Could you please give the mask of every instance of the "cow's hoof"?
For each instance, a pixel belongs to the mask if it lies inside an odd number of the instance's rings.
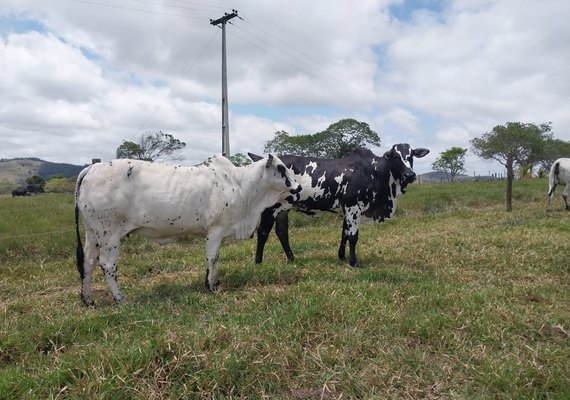
[[[118,305],[124,305],[126,300],[124,296],[120,295],[116,297],[114,297],[115,303]]]
[[[218,290],[219,288],[219,282],[217,278],[213,283],[210,283],[208,277],[206,277],[205,284],[206,289],[211,292],[214,292]]]
[[[95,303],[91,298],[90,296],[84,296],[82,293],[80,296],[82,303],[83,301],[84,306],[92,308],[93,307],[95,307]]]

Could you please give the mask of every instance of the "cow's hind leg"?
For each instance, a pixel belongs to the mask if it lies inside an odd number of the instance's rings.
[[[269,208],[264,210],[262,214],[261,219],[259,226],[257,230],[257,243],[255,259],[255,263],[258,264],[262,263],[263,257],[264,247],[267,241],[274,224],[275,220],[272,209]]]
[[[338,258],[343,261],[346,260],[346,255],[345,257],[346,249],[346,245],[348,237],[345,233],[348,230],[346,222],[343,221],[343,224],[342,233],[340,245],[338,251]]]
[[[114,300],[118,304],[122,304],[126,301],[120,289],[117,279],[117,263],[119,254],[120,242],[120,238],[115,239],[110,239],[110,241],[100,248],[99,262],[103,270],[107,282],[112,292]]]
[[[556,188],[556,183],[552,183],[549,187],[549,189],[547,197],[547,208],[546,206],[547,211],[551,211],[551,205],[552,199],[554,195],[554,192]]]
[[[568,202],[568,197],[570,193],[570,184],[569,182],[566,186],[564,191],[562,195],[565,202],[566,210],[570,212],[570,208]]]
[[[82,282],[81,285],[81,299],[85,305],[90,307],[95,305],[95,304],[92,298],[92,280],[93,272],[98,263],[99,257],[99,249],[94,232],[90,229],[86,228],[85,235],[85,247],[83,263],[79,270]]]
[[[289,210],[283,211],[278,214],[276,218],[275,227],[275,232],[279,239],[285,253],[289,261],[294,261],[294,255],[290,247],[289,241],[288,230],[288,216]]]
[[[207,235],[206,242],[206,256],[207,266],[205,282],[205,286],[209,291],[213,291],[217,290],[219,283],[217,276],[217,263],[219,255],[219,251],[221,244],[222,240],[222,236],[221,232],[217,233],[211,233]]]

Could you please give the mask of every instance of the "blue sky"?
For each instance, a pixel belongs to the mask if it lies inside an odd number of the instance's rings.
[[[431,154],[415,164],[417,172],[427,172],[439,153],[452,146],[469,147],[469,140],[509,121],[541,123],[552,120],[555,136],[570,141],[570,78],[565,69],[570,65],[569,25],[570,1],[521,2],[517,0],[409,1],[387,0],[276,1],[258,2],[247,0],[205,2],[182,0],[92,0],[59,0],[47,3],[30,0],[4,0],[0,15],[0,158],[33,156],[52,161],[84,164],[94,158],[111,159],[122,140],[134,140],[148,130],[163,130],[188,143],[178,163],[196,163],[221,150],[221,112],[220,31],[208,21],[238,8],[240,18],[227,27],[231,152],[261,152],[264,144],[280,129],[293,134],[315,133],[346,117],[366,122],[382,137],[381,152],[399,141],[431,149]],[[468,155],[467,174],[501,172],[503,166]]]

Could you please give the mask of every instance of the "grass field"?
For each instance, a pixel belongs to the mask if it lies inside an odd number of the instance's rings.
[[[203,287],[205,263],[203,240],[189,239],[165,246],[134,236],[124,240],[119,267],[120,281],[128,303],[116,307],[99,270],[95,279],[97,308],[85,309],[79,299],[79,277],[74,265],[73,196],[56,194],[23,198],[0,197],[0,399],[147,399],[220,398],[333,399],[341,398],[418,399],[570,399],[570,217],[557,193],[554,212],[545,212],[546,180],[515,181],[513,213],[504,212],[504,182],[482,182],[448,185],[412,185],[400,202],[397,219],[387,223],[362,227],[358,247],[360,269],[352,269],[336,259],[342,221],[334,215],[317,221],[294,217],[290,235],[297,260],[287,263],[274,234],[268,242],[263,266],[253,265],[255,239],[223,245],[219,266],[221,291],[211,294]]]

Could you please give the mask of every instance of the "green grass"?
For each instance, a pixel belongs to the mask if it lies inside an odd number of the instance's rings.
[[[387,223],[362,227],[358,247],[360,268],[354,270],[336,259],[342,221],[333,215],[315,221],[292,215],[291,240],[297,259],[289,264],[273,234],[267,244],[263,266],[253,265],[255,240],[228,243],[222,247],[219,265],[221,290],[211,295],[203,287],[205,258],[202,240],[190,239],[164,246],[134,236],[124,241],[120,261],[120,281],[128,303],[116,307],[99,270],[95,280],[97,308],[83,308],[79,299],[79,279],[74,260],[73,199],[67,195],[48,195],[25,198],[0,197],[0,398],[75,399],[249,398],[308,399],[357,398],[570,399],[570,214],[562,210],[563,202],[557,197],[554,212],[544,212],[546,180],[515,181],[514,212],[504,213],[504,182],[484,182],[449,185],[412,185],[399,204],[398,217]]]

